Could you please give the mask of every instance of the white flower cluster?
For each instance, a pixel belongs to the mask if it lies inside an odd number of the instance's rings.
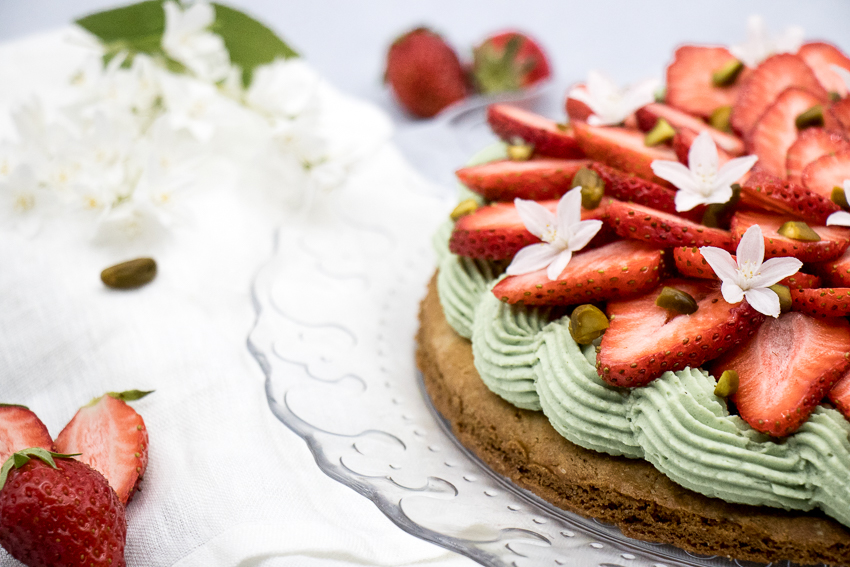
[[[344,180],[350,161],[335,155],[320,123],[325,119],[319,77],[300,59],[279,60],[255,69],[250,87],[242,87],[242,70],[232,65],[222,38],[208,30],[214,19],[214,8],[200,1],[185,7],[174,2],[165,2],[166,27],[162,40],[162,51],[185,67],[183,74],[169,71],[163,59],[140,54],[117,54],[104,67],[102,49],[92,53],[91,60],[73,77],[73,102],[60,108],[46,108],[35,97],[12,111],[17,138],[0,141],[0,227],[15,227],[31,235],[50,217],[89,219],[82,225],[98,239],[130,238],[161,231],[190,216],[186,196],[204,187],[204,174],[226,162],[237,176],[250,170],[254,184],[259,179],[282,196],[285,204],[307,201],[311,192],[334,188]]]

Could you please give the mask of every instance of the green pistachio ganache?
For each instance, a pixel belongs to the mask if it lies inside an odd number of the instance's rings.
[[[644,387],[629,390],[610,386],[595,374],[595,347],[578,345],[569,334],[569,316],[550,308],[513,306],[500,302],[489,290],[500,277],[498,268],[489,262],[460,258],[447,252],[451,225],[444,226],[434,241],[439,255],[438,293],[449,324],[461,335],[471,339],[475,366],[489,389],[520,408],[542,409],[556,431],[577,445],[608,454],[645,459],[678,484],[702,494],[736,503],[800,510],[818,508],[850,528],[850,422],[836,410],[820,406],[796,433],[779,441],[758,433],[738,417],[729,413],[725,400],[713,394],[717,380],[699,368],[668,372]]]

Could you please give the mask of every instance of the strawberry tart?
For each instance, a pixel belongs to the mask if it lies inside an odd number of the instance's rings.
[[[666,74],[666,90],[648,81],[623,90],[598,72],[569,91],[565,105],[569,120],[561,123],[508,104],[488,108],[488,123],[502,142],[482,152],[456,174],[462,183],[460,203],[434,238],[440,264],[421,307],[417,358],[429,394],[460,440],[495,470],[560,507],[616,525],[629,537],[674,545],[691,552],[762,562],[850,565],[850,211],[850,58],[829,43],[777,42],[771,46],[714,47],[689,45],[678,48]]]

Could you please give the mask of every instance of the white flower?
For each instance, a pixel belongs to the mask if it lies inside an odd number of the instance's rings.
[[[196,139],[201,142],[208,142],[215,132],[217,119],[222,112],[225,99],[213,85],[189,77],[172,75],[162,81],[165,104],[168,110],[165,115],[174,130],[186,129]]]
[[[587,105],[595,113],[587,119],[588,124],[595,126],[619,124],[623,122],[631,113],[655,100],[655,92],[661,83],[654,79],[648,79],[622,89],[610,79],[598,71],[589,71],[586,88],[574,88],[570,91],[569,96]]]
[[[38,229],[42,219],[50,210],[54,202],[53,196],[47,191],[39,187],[37,180],[31,169],[25,165],[20,165],[0,183],[0,226],[4,227],[9,226],[20,230],[31,237]]]
[[[245,96],[247,105],[262,114],[270,118],[292,118],[298,116],[317,104],[317,92],[320,79],[313,69],[302,60],[295,58],[286,60],[279,59],[270,64],[255,68],[251,84]]]
[[[690,210],[701,204],[720,204],[728,202],[733,194],[732,185],[751,169],[758,159],[755,155],[734,158],[718,169],[718,155],[715,142],[707,131],[702,131],[694,141],[689,151],[687,167],[676,161],[654,160],[651,165],[653,171],[657,176],[670,182],[678,188],[675,198],[676,210],[680,212]]]
[[[165,26],[161,44],[164,51],[172,58],[181,63],[199,78],[206,81],[215,82],[225,78],[230,72],[230,59],[222,37],[207,30],[215,21],[215,8],[205,1],[197,1],[184,10],[174,1],[164,2]]]
[[[803,43],[804,35],[803,29],[798,26],[788,26],[782,34],[772,37],[767,32],[763,19],[758,15],[751,15],[747,23],[747,40],[739,45],[730,46],[729,50],[735,57],[750,67],[755,67],[764,60],[775,54],[782,53],[796,53]]]
[[[537,202],[518,198],[514,201],[518,212],[529,232],[541,239],[543,242],[526,246],[518,252],[507,269],[508,275],[520,275],[547,268],[547,277],[553,281],[558,279],[572,257],[572,253],[581,249],[589,242],[602,226],[602,222],[598,220],[581,221],[581,187],[575,187],[562,197],[557,206],[557,216]]]
[[[843,211],[838,211],[831,214],[826,221],[826,225],[829,226],[835,225],[840,226],[850,227],[850,213]],[[850,179],[845,179],[843,183],[843,187],[846,199],[850,194]]]
[[[787,257],[771,258],[764,262],[764,239],[759,225],[754,225],[749,228],[741,239],[737,248],[735,260],[726,250],[714,247],[701,247],[700,252],[722,282],[721,291],[724,299],[731,304],[739,303],[745,298],[754,309],[765,315],[778,317],[780,313],[780,305],[778,295],[768,287],[794,274],[803,266],[802,262],[795,258]]]

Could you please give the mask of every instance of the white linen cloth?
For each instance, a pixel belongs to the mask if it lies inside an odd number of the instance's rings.
[[[132,389],[157,391],[133,405],[145,419],[150,437],[150,461],[141,490],[128,506],[127,562],[129,566],[227,566],[472,565],[472,561],[410,536],[391,523],[369,501],[320,472],[304,442],[271,415],[264,391],[264,376],[245,345],[255,317],[250,298],[251,278],[272,252],[274,227],[288,218],[272,204],[248,198],[232,177],[210,172],[211,190],[192,196],[193,224],[174,230],[170,239],[152,248],[105,247],[65,234],[60,226],[45,226],[31,238],[0,226],[0,402],[25,404],[39,415],[54,437],[80,406],[105,392]],[[63,42],[64,32],[51,32],[0,46],[0,139],[10,133],[9,108],[34,91],[45,97],[57,96],[82,52]],[[348,183],[420,184],[424,182],[389,144],[383,143]],[[103,267],[143,254],[155,256],[160,272],[153,284],[131,291],[110,291],[98,279]],[[388,123],[379,111],[338,95],[336,105],[372,120],[364,145],[386,139]],[[19,565],[0,549],[0,567]]]

